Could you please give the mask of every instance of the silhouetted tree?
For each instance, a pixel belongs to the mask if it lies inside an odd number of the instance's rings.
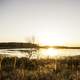
[[[39,49],[39,43],[37,44],[38,41],[36,40],[35,36],[30,36],[32,37],[27,38],[26,42],[27,40],[27,43],[31,43],[32,44],[32,48],[29,49],[32,49],[27,51],[29,60],[31,58],[33,54],[36,54],[36,56]],[[36,53],[36,51],[37,51],[37,52]]]

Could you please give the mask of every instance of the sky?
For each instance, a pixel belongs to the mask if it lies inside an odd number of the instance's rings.
[[[80,1],[78,0],[0,0],[0,42],[5,42],[9,41],[13,42],[17,41],[18,42],[22,42],[26,41],[27,38],[31,36],[36,36],[36,38],[37,38],[44,43],[44,42],[47,43],[49,42],[49,40],[53,42],[53,44],[57,44],[64,43],[70,44],[72,45],[74,43],[78,45],[80,44]]]

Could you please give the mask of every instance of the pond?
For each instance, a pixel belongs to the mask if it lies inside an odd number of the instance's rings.
[[[8,56],[12,57],[10,56],[14,57],[12,56],[20,57],[24,57],[37,58],[54,58],[66,56],[71,56],[80,55],[80,49],[61,49],[49,48],[45,49],[41,48],[40,49],[36,49],[32,48],[34,49],[28,48],[19,48],[21,49],[17,48],[19,49],[0,49],[0,55],[10,57]]]

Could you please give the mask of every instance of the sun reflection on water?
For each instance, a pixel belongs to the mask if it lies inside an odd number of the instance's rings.
[[[59,56],[58,50],[53,48],[47,48],[49,49],[45,49],[41,50],[41,57],[46,58],[47,57],[52,58],[58,56]]]

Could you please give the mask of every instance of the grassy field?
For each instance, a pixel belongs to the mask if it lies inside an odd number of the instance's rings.
[[[30,60],[26,58],[9,57],[0,57],[0,80],[80,80],[80,56],[75,56],[73,57],[68,57],[57,59],[34,59]]]

